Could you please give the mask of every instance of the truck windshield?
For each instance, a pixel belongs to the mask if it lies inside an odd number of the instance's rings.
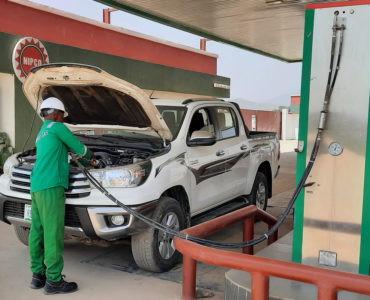
[[[166,106],[158,105],[157,108],[167,125],[172,134],[174,139],[176,138],[179,132],[185,117],[187,109],[186,107],[174,106]]]

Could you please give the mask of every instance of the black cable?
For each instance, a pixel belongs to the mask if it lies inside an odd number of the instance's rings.
[[[22,151],[19,157],[20,157],[20,160],[17,156],[17,158],[20,162],[20,165],[22,165],[23,161],[23,156],[25,147],[29,140],[33,130],[35,118],[37,113],[38,107],[39,99],[41,88],[39,88],[37,99],[35,111],[31,124],[31,127],[27,138],[22,148]]]
[[[330,89],[331,79],[333,68],[335,54],[335,50],[337,35],[336,37],[337,29],[336,31],[337,21],[337,16],[339,12],[337,10],[334,14],[334,19],[333,30],[331,47],[330,64],[327,82],[325,95],[324,100],[324,107],[327,100],[327,98],[329,94]]]
[[[341,34],[339,48],[338,52],[338,56],[337,61],[336,68],[333,80],[331,84],[331,88],[328,97],[330,100],[331,96],[336,80],[340,65],[341,58],[342,54],[342,50],[344,34],[344,29],[345,29],[344,25],[342,25],[339,30],[340,30],[340,36]]]
[[[258,238],[248,241],[240,243],[228,243],[218,242],[190,236],[184,234],[146,217],[128,206],[125,205],[118,200],[105,189],[78,160],[74,159],[78,166],[95,187],[113,202],[124,209],[130,214],[151,226],[157,229],[165,232],[171,235],[197,243],[206,246],[222,248],[243,248],[255,245],[267,239],[279,228],[289,213],[302,189],[311,171],[317,156],[321,140],[322,133],[324,129],[326,115],[333,89],[334,88],[340,64],[343,42],[343,32],[345,28],[342,24],[341,28],[337,26],[337,13],[335,13],[330,64],[328,80],[324,100],[323,110],[321,113],[321,117],[317,133],[309,161],[305,170],[281,218],[268,232]],[[332,78],[332,70],[334,62],[334,56],[338,30],[341,31],[341,35],[337,61],[333,79]]]
[[[250,241],[239,243],[229,243],[217,242],[195,237],[189,236],[169,228],[164,225],[146,217],[137,212],[133,209],[123,204],[106,190],[91,174],[85,167],[81,165],[78,161],[74,160],[82,171],[95,187],[113,202],[124,209],[130,214],[144,222],[150,226],[174,236],[194,242],[206,246],[222,248],[243,248],[255,245],[265,240],[277,230],[285,219],[297,198],[313,166],[319,148],[321,134],[318,133],[311,156],[310,160],[301,179],[298,184],[289,203],[280,220],[264,235],[256,239]]]

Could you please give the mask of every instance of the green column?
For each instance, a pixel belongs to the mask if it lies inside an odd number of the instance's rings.
[[[365,161],[364,191],[363,198],[362,220],[361,231],[360,258],[359,259],[359,273],[365,275],[369,275],[370,257],[370,123],[368,120],[367,128],[366,156]],[[370,117],[370,105],[369,108],[368,119],[369,121]]]
[[[312,46],[314,22],[314,10],[307,10],[305,17],[304,43],[303,54],[301,89],[300,111],[299,128],[299,140],[304,141],[304,151],[297,154],[296,180],[296,184],[298,183],[306,167],[307,139],[308,118],[309,100],[311,69]],[[304,205],[304,190],[303,188],[297,199],[295,204],[294,215],[294,226],[292,252],[292,262],[301,263],[302,257],[302,239],[303,227]]]

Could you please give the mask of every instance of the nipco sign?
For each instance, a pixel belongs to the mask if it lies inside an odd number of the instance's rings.
[[[12,62],[14,71],[19,80],[23,82],[27,76],[31,68],[44,64],[49,64],[49,57],[46,50],[44,46],[38,39],[30,37],[25,37],[18,41],[13,51]]]

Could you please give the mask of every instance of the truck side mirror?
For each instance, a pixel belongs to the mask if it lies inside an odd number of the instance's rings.
[[[208,131],[201,130],[197,131],[194,131],[191,136],[189,140],[188,139],[187,144],[189,147],[202,146],[210,146],[215,144],[216,142],[216,137],[211,133]]]

